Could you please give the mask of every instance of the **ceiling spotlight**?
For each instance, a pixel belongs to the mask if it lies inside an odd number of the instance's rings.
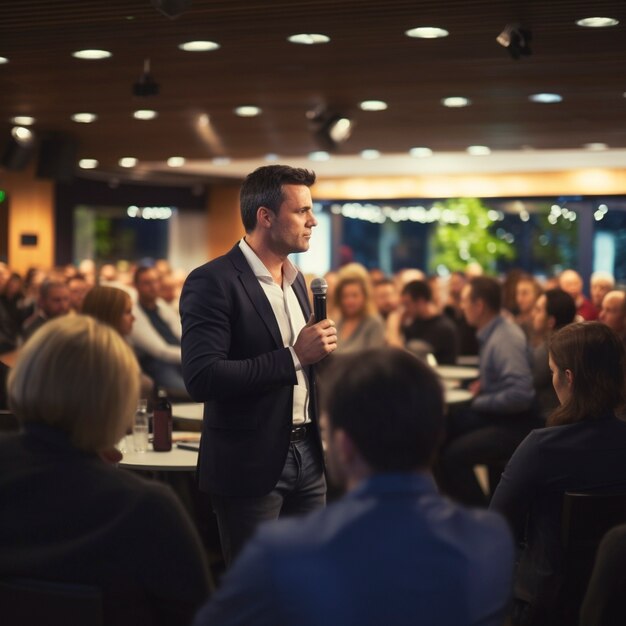
[[[3,64],[5,64],[9,62],[9,59],[5,57],[1,56],[0,57],[0,65]]]
[[[137,110],[133,112],[133,118],[140,120],[151,120],[157,117],[157,112],[153,110],[143,109],[141,110]]]
[[[11,119],[11,123],[20,126],[28,126],[33,125],[36,121],[34,117],[28,116],[16,116]]]
[[[374,160],[380,158],[381,154],[379,150],[373,149],[366,149],[362,151],[361,151],[360,155],[362,159],[369,160]]]
[[[409,150],[410,156],[418,158],[423,158],[432,156],[433,152],[430,148],[426,147],[414,147]]]
[[[181,43],[178,47],[183,51],[196,52],[201,52],[212,51],[216,50],[220,48],[220,44],[212,41],[200,40]]]
[[[124,157],[118,160],[119,167],[120,166],[126,168],[130,168],[135,167],[138,161],[138,159],[134,157]]]
[[[589,151],[603,151],[607,150],[609,146],[605,143],[597,142],[593,142],[591,143],[587,143],[583,145],[583,148]]]
[[[299,44],[306,45],[310,45],[321,44],[326,43],[330,41],[329,37],[323,34],[313,34],[301,33],[292,35],[287,38],[289,42]]]
[[[408,37],[415,38],[421,38],[428,39],[441,38],[445,37],[449,35],[448,31],[442,28],[436,27],[418,27],[405,31],[405,33]]]
[[[560,94],[548,93],[537,93],[528,97],[532,102],[548,104],[553,103],[560,103],[563,99]]]
[[[22,146],[26,146],[31,144],[33,139],[33,133],[27,128],[19,126],[12,128],[11,133],[12,137]]]
[[[96,114],[85,112],[80,113],[76,113],[71,116],[72,121],[79,123],[90,123],[94,122],[97,118]]]
[[[576,24],[583,27],[599,28],[608,27],[614,26],[619,24],[619,20],[613,18],[607,17],[591,17],[587,18],[584,18],[576,21]]]
[[[192,0],[151,0],[152,5],[159,11],[169,18],[174,19],[190,8],[192,4]]]
[[[388,107],[387,103],[381,100],[367,100],[360,102],[359,107],[364,111],[382,111],[387,109]]]
[[[316,151],[309,153],[308,158],[309,160],[318,162],[327,161],[330,159],[330,155],[328,152],[324,151]]]
[[[512,58],[516,60],[523,56],[530,56],[532,53],[530,46],[530,42],[532,38],[531,30],[518,24],[507,24],[502,32],[496,39],[498,43],[507,49]]]
[[[88,60],[99,60],[108,58],[112,56],[111,52],[106,50],[98,49],[86,49],[82,50],[79,50],[72,53],[72,56],[79,59]]]
[[[227,165],[231,163],[231,159],[228,157],[221,156],[223,157],[214,157],[212,160],[213,165],[220,166]]]
[[[308,111],[306,115],[310,123],[310,127],[321,146],[327,150],[331,151],[349,139],[354,128],[354,122],[346,116],[330,111],[323,106],[321,106],[313,110]]]
[[[0,154],[0,165],[9,170],[22,170],[29,164],[34,152],[34,136],[29,128],[18,126],[12,128],[7,142],[4,147],[4,151]]]
[[[159,86],[150,73],[150,59],[146,59],[144,62],[143,72],[140,76],[137,82],[133,84],[132,91],[133,95],[137,97],[149,97],[158,95],[159,91]]]
[[[279,155],[275,153],[269,153],[264,156],[265,161],[271,162],[275,162],[279,160]]]
[[[451,108],[460,108],[468,106],[471,104],[471,100],[465,97],[455,96],[451,97],[446,97],[441,101],[444,106]]]
[[[489,147],[480,145],[472,145],[467,148],[467,153],[473,156],[486,156],[491,154],[491,151]]]
[[[258,116],[262,112],[260,108],[256,106],[248,105],[243,105],[245,106],[240,106],[234,109],[235,115],[242,117],[253,117]]]
[[[80,160],[78,164],[81,169],[93,169],[97,168],[99,164],[98,160],[91,158],[84,158]]]
[[[176,156],[168,158],[167,163],[168,166],[173,168],[180,167],[184,166],[185,162],[185,158],[180,156]]]

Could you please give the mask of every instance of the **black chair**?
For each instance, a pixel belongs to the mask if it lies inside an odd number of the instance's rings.
[[[13,578],[0,580],[1,623],[13,626],[31,626],[38,624],[49,626],[103,626],[103,602],[101,590],[96,587],[26,579]]]
[[[563,584],[559,596],[559,606],[563,616],[562,621],[563,626],[570,624],[577,625],[580,608],[591,574],[597,549],[603,537],[611,528],[626,522],[626,493],[612,494],[573,493],[566,492],[563,501],[561,538],[564,556],[563,569]]]

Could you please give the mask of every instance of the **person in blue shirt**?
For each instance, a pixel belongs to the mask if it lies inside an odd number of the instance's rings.
[[[434,372],[410,353],[397,348],[380,348],[337,357],[322,379],[322,421],[330,480],[348,490],[346,495],[325,508],[310,514],[261,525],[226,575],[215,597],[197,614],[194,626],[223,625],[249,625],[346,626],[415,625],[428,626],[501,625],[510,594],[514,547],[505,520],[489,511],[468,510],[439,495],[430,472],[444,428],[444,404],[441,386]]]

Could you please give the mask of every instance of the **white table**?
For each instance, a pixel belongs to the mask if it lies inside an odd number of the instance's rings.
[[[175,418],[202,422],[203,416],[204,403],[182,403],[180,404],[172,404],[172,417]]]
[[[122,468],[129,469],[151,471],[195,471],[197,464],[198,453],[195,451],[178,448],[174,441],[171,451],[165,452],[156,452],[152,450],[152,444],[149,444],[147,452],[134,452],[133,437],[131,434],[126,437],[126,448],[128,452],[124,453],[123,458],[117,465]],[[176,436],[180,437],[182,433],[175,433]],[[198,434],[196,433],[190,433],[190,437]]]
[[[469,367],[446,365],[441,365],[434,368],[435,372],[443,379],[448,380],[471,380],[479,378],[479,369],[475,367]]]
[[[479,355],[462,355],[457,358],[456,364],[460,366],[471,366],[475,367],[479,365]]]
[[[467,389],[462,389],[446,388],[444,391],[445,402],[449,405],[454,404],[458,404],[468,402],[473,398],[473,394]]]

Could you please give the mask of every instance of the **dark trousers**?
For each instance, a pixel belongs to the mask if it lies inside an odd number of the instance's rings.
[[[284,468],[276,485],[270,493],[259,497],[228,497],[211,495],[213,509],[216,514],[223,556],[227,567],[231,564],[260,522],[276,519],[283,516],[304,514],[325,506],[326,498],[326,483],[318,447],[312,439],[315,435],[311,428],[308,437],[302,441],[290,444]]]
[[[485,465],[489,468],[501,472],[516,448],[532,429],[540,427],[541,423],[536,417],[534,411],[512,414],[497,415],[477,412],[470,409],[465,409],[450,414],[448,418],[447,439],[441,451],[435,474],[441,490],[453,499],[470,506],[486,506],[488,501],[476,478],[474,471],[475,465]],[[491,485],[492,492],[495,485]]]

